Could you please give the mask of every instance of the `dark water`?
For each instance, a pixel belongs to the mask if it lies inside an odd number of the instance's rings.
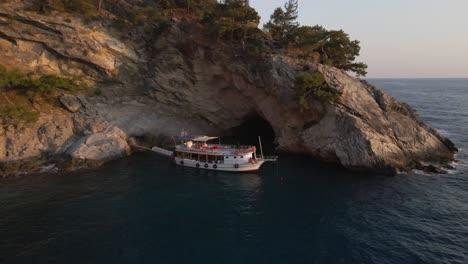
[[[355,174],[299,156],[282,156],[278,165],[267,166],[256,174],[234,174],[197,171],[168,164],[168,159],[148,154],[138,154],[127,159],[111,162],[98,170],[57,175],[41,175],[0,180],[0,263],[468,263],[468,179],[467,158],[462,149],[468,149],[468,80],[370,80],[393,95],[413,105],[427,122],[452,139],[462,150],[459,157],[464,164],[457,165],[458,169],[447,175],[427,175],[420,173],[389,178],[376,175],[366,176]]]

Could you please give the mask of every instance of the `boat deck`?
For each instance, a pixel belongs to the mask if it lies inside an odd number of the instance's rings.
[[[255,146],[240,146],[212,144],[209,144],[205,146],[196,146],[188,147],[184,145],[176,145],[176,151],[181,151],[185,152],[202,154],[223,155],[238,155],[256,152]]]
[[[262,158],[262,157],[259,158],[265,161],[276,162],[278,160],[278,156],[266,156]]]

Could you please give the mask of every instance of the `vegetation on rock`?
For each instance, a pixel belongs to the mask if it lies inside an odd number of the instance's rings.
[[[299,23],[296,21],[298,17],[298,0],[288,0],[284,6],[284,10],[280,7],[276,8],[270,18],[270,20],[264,27],[270,34],[273,39],[278,41],[281,47],[285,47],[294,40],[297,29],[299,27]]]
[[[21,104],[9,105],[11,104],[7,104],[0,107],[0,126],[7,127],[11,125],[17,126],[21,124],[28,124],[33,123],[37,121],[39,117],[39,113],[32,110],[29,106]]]
[[[51,12],[53,10],[61,11],[75,14],[79,14],[88,19],[94,18],[98,15],[99,5],[102,1],[90,0],[33,0],[32,3],[31,10],[41,12],[46,14]]]
[[[276,8],[268,21],[264,26],[265,33],[258,28],[260,18],[256,10],[249,6],[249,1],[243,0],[158,0],[149,2],[139,1],[127,1],[126,5],[113,0],[34,0],[33,9],[45,13],[55,10],[78,14],[86,18],[98,17],[104,9],[113,15],[114,26],[127,33],[136,27],[143,28],[143,35],[155,36],[169,28],[171,17],[178,16],[186,20],[201,23],[207,35],[218,40],[228,41],[232,44],[240,44],[247,55],[263,55],[265,48],[265,41],[272,39],[276,44],[276,48],[294,50],[308,59],[355,73],[359,76],[366,76],[367,65],[356,60],[360,53],[360,41],[350,39],[349,35],[342,30],[328,30],[319,25],[313,26],[302,26],[297,22],[299,5],[297,0],[287,0],[283,7]],[[315,58],[312,54],[318,54]]]
[[[238,2],[234,2],[227,4],[218,4],[208,12],[206,12],[201,22],[207,27],[207,33],[213,36],[217,39],[223,38],[231,41],[238,40],[243,41],[249,38],[257,38],[257,35],[262,33],[257,27],[260,19],[259,15],[253,8]]]
[[[58,88],[74,93],[86,90],[88,87],[77,77],[71,78],[61,77],[54,75],[45,75],[35,78],[33,73],[27,73],[27,74],[15,69],[8,69],[2,65],[0,65],[0,91],[11,90],[16,90],[20,91],[29,98],[32,99],[37,96],[46,96],[52,93],[53,89]]]
[[[340,94],[330,89],[324,78],[323,74],[319,72],[312,73],[306,73],[296,76],[296,89],[299,99],[299,103],[302,111],[309,109],[309,96],[311,96],[319,101],[323,103],[330,103],[334,102],[340,98]]]
[[[366,76],[367,65],[361,62],[355,62],[360,52],[360,42],[356,40],[351,40],[348,35],[342,30],[327,30],[321,26],[299,26],[297,19],[298,0],[288,0],[283,9],[278,7],[271,16],[270,20],[264,27],[274,40],[278,42],[279,46],[283,48],[292,47],[297,48],[303,52],[306,56],[311,57],[314,52],[320,54],[320,62],[324,64],[336,67],[344,70],[353,72],[360,76]]]
[[[359,41],[355,40],[350,40],[349,35],[342,30],[327,30],[320,26],[303,26],[298,29],[296,35],[296,41],[295,45],[308,53],[317,52],[321,55],[321,63],[339,68],[348,71],[354,72],[358,75],[365,76],[366,74],[367,65],[360,62],[356,63],[355,60],[359,56],[360,50]]]
[[[33,73],[24,73],[16,69],[8,69],[4,66],[0,64],[0,93],[3,93],[0,102],[0,125],[4,126],[26,124],[32,123],[36,122],[39,116],[38,112],[32,109],[31,104],[27,99],[32,102],[37,97],[44,97],[49,100],[54,99],[53,92],[58,88],[73,93],[77,93],[88,88],[79,78],[67,78],[54,75],[44,75],[36,78]],[[22,100],[9,100],[5,92],[14,92],[26,98]]]

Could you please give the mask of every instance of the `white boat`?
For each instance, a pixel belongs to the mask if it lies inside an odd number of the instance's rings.
[[[261,154],[256,154],[256,146],[238,146],[219,144],[213,144],[208,142],[219,138],[218,137],[200,136],[183,136],[178,139],[183,142],[177,145],[177,143],[173,154],[175,163],[182,166],[210,170],[214,170],[234,172],[245,172],[256,171],[266,162],[273,162],[277,160],[277,156],[264,157],[260,139],[259,137]],[[153,148],[153,150],[158,151],[158,150]]]

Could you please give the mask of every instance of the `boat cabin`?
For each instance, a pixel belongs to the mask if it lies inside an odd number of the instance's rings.
[[[177,138],[184,143],[176,145],[175,153],[175,157],[185,159],[193,160],[205,163],[230,164],[235,164],[248,162],[256,159],[256,146],[245,146],[237,145],[239,146],[216,144],[209,144],[206,142],[217,139],[219,137],[197,136],[185,136]]]
[[[174,154],[174,160],[176,164],[187,167],[202,168],[211,170],[234,171],[256,171],[267,160],[261,155],[256,155],[256,146],[231,145],[219,144],[211,144],[207,142],[218,138],[217,137],[199,136],[186,136],[176,137],[180,144],[176,144]]]
[[[225,155],[213,154],[197,153],[182,151],[176,149],[175,153],[175,157],[183,159],[188,159],[197,161],[205,163],[228,164],[234,164],[248,162],[256,159],[256,154],[253,152],[234,155]]]

